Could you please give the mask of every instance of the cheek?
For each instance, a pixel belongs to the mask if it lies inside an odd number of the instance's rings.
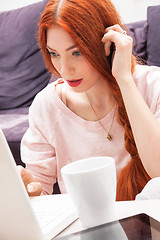
[[[89,76],[95,77],[94,76],[96,75],[96,71],[95,68],[90,65],[86,64],[85,63],[82,67],[83,71]]]
[[[89,80],[93,85],[97,83],[97,82],[101,77],[101,76],[94,67],[91,66],[87,67],[87,65],[84,71],[85,71],[85,77],[86,75]]]
[[[57,60],[56,62],[55,60],[51,58],[51,61],[53,65],[58,72],[60,71],[60,65]]]
[[[85,72],[89,75],[94,75],[96,70],[95,69],[90,63],[89,61],[88,63],[88,59],[87,61],[84,57],[81,62],[81,69],[85,70],[83,71]]]

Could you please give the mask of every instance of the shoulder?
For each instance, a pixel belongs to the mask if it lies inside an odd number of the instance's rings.
[[[135,71],[133,76],[134,76],[135,81],[138,85],[139,84],[143,81],[145,81],[147,83],[151,83],[155,81],[160,81],[160,67],[154,66],[140,65],[136,65]]]
[[[155,66],[137,65],[135,69],[135,71],[133,76],[137,86],[141,92],[145,92],[149,90],[160,91],[160,67]]]
[[[142,95],[144,99],[150,108],[151,110],[152,108],[154,112],[155,111],[160,97],[160,67],[153,66],[149,66],[137,65],[133,76],[136,83],[137,87]]]
[[[59,110],[62,106],[63,105],[61,100],[59,96],[61,92],[60,90],[59,83],[60,79],[58,79],[58,80],[54,82],[49,84],[42,90],[37,94],[32,103],[30,107],[29,112],[30,116],[36,120],[37,119],[38,121],[43,120],[46,118],[51,119],[51,115],[54,119],[56,117],[57,119],[57,114]],[[38,119],[39,117],[39,120]]]
[[[62,86],[61,86],[64,81],[62,80],[64,79],[60,79],[56,80],[56,81],[49,84],[42,90],[37,94],[32,104],[33,105],[41,104],[46,106],[46,105],[50,104],[55,103],[55,100],[56,102],[58,98],[61,99],[62,91]]]
[[[28,133],[32,135],[33,139],[36,139],[36,141],[44,141],[44,137],[50,144],[54,142],[52,142],[53,136],[55,133],[56,125],[59,121],[61,118],[62,113],[64,110],[64,105],[60,99],[59,98],[56,91],[55,92],[56,85],[58,81],[49,84],[42,90],[37,94],[32,103],[29,109],[29,126]]]

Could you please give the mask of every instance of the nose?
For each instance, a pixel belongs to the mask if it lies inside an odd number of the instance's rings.
[[[61,60],[61,66],[60,73],[63,78],[67,79],[73,74],[74,70],[74,66],[72,62],[66,57],[62,57]]]

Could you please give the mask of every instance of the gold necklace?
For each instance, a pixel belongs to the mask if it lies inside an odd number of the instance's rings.
[[[95,115],[97,120],[101,126],[107,134],[107,138],[110,142],[112,139],[112,137],[110,133],[113,123],[113,122],[115,118],[116,110],[118,108],[115,108],[114,113],[110,127],[108,131],[107,131],[101,122],[98,118],[95,110],[92,105],[88,96],[87,92],[85,92],[89,103],[91,107],[93,112],[94,112]]]

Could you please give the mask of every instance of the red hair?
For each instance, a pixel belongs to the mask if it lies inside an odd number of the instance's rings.
[[[118,106],[117,120],[123,126],[125,131],[124,135],[125,143],[125,147],[131,156],[131,160],[125,169],[123,169],[118,180],[117,189],[117,200],[133,200],[137,194],[141,191],[150,178],[146,172],[139,157],[129,121],[119,87],[111,72],[111,56],[106,57],[104,49],[104,45],[101,40],[107,27],[117,24],[126,29],[127,28],[123,25],[117,12],[110,0],[49,0],[49,1],[44,10],[39,25],[39,42],[47,68],[53,73],[58,76],[60,76],[52,64],[50,56],[46,47],[46,35],[47,29],[59,25],[68,32],[82,53],[97,71],[108,81],[110,88]],[[136,61],[133,55],[132,58],[132,73],[134,72]]]

